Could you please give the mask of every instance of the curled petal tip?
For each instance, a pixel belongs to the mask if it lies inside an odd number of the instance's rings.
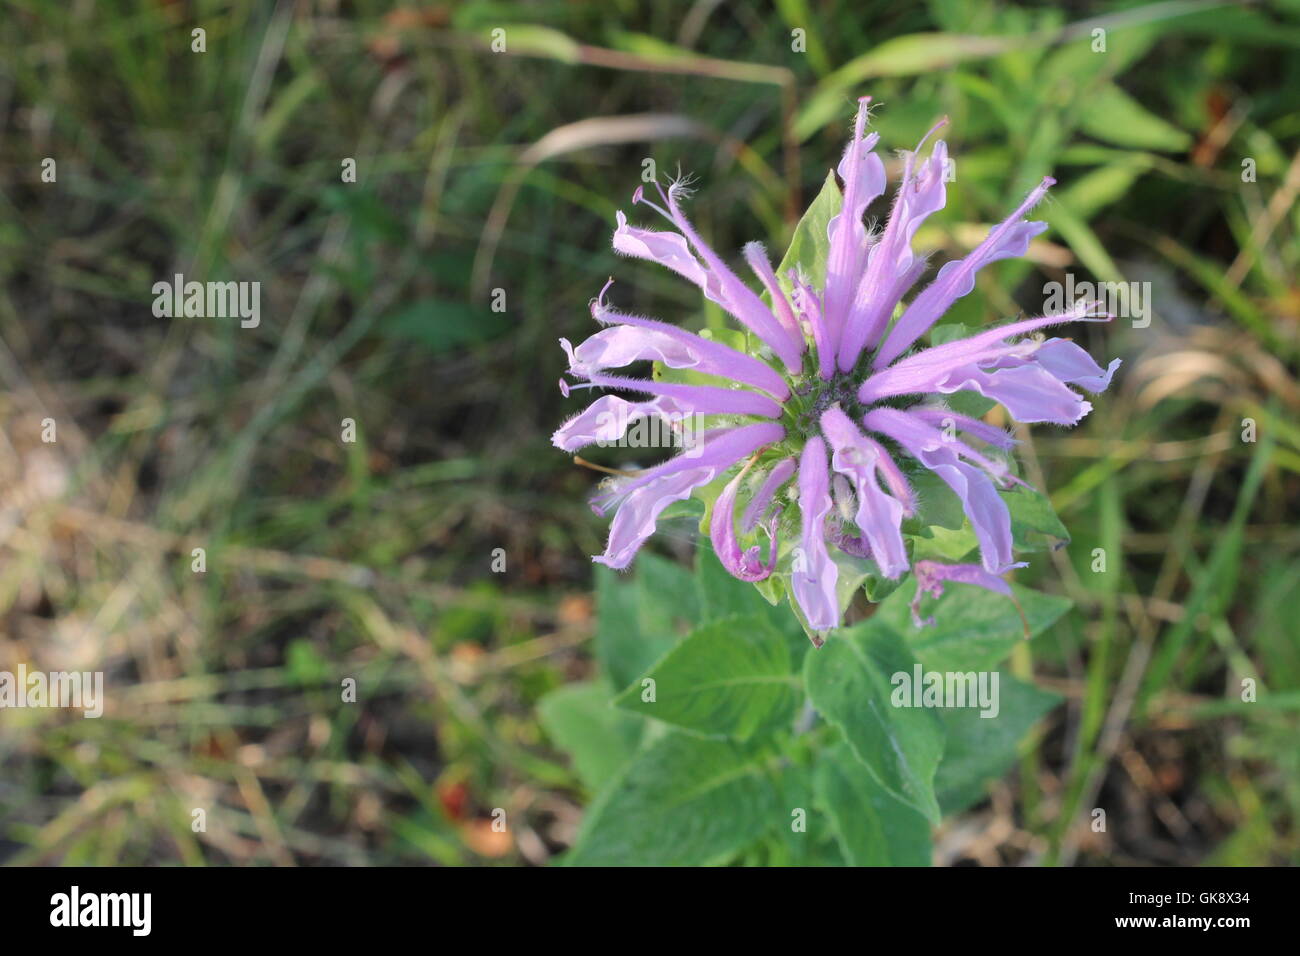
[[[568,357],[571,371],[579,362],[571,342],[566,338],[561,337],[559,341],[563,350],[565,351]]]

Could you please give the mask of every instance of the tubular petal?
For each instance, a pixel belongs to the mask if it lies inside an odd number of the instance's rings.
[[[758,242],[750,242],[744,246],[743,253],[745,260],[763,285],[773,303],[774,313],[789,336],[798,342],[801,352],[804,347],[804,339],[799,327],[798,321],[784,292],[781,288],[769,259],[762,244]]]
[[[753,496],[742,517],[741,526],[743,532],[748,533],[756,527],[780,487],[792,477],[796,469],[796,462],[794,458],[787,458],[776,463],[766,477],[758,492]]]
[[[644,542],[654,533],[658,516],[671,502],[688,498],[694,489],[709,482],[739,460],[784,436],[784,430],[776,424],[755,424],[707,436],[700,454],[693,458],[680,455],[634,478],[628,479],[592,500],[593,508],[600,514],[613,505],[617,505],[605,553],[592,559],[615,569],[626,568]]]
[[[584,376],[612,368],[620,368],[638,361],[657,361],[671,368],[683,369],[696,368],[702,363],[699,354],[680,340],[656,330],[643,329],[624,325],[604,329],[590,336],[575,349],[566,337],[559,340],[569,357],[571,371]]]
[[[625,215],[620,209],[616,214],[617,227],[614,233],[612,245],[615,251],[625,255],[655,262],[677,272],[703,289],[707,287],[709,280],[708,274],[690,248],[686,238],[679,234],[629,226]]]
[[[858,287],[840,347],[839,366],[845,372],[855,367],[864,348],[876,344],[898,302],[924,270],[924,260],[916,257],[910,248],[913,237],[925,219],[946,205],[945,175],[947,167],[946,143],[939,140],[914,179],[912,173],[916,153],[908,155],[903,176],[884,233],[874,249]]]
[[[870,547],[874,559],[886,578],[895,579],[908,569],[908,558],[901,531],[904,507],[898,500],[884,492],[878,484],[876,474],[878,465],[876,452],[849,417],[836,405],[823,412],[820,422],[822,431],[833,451],[831,465],[836,472],[851,479],[857,496],[858,508],[854,520]]]
[[[797,556],[791,579],[793,595],[811,629],[819,632],[838,626],[839,610],[836,588],[839,569],[828,553],[825,534],[826,519],[832,508],[825,443],[819,437],[811,437],[803,449],[799,468],[799,504],[802,515],[801,542],[802,556]]]
[[[669,504],[690,497],[694,489],[712,480],[717,470],[710,467],[698,467],[660,476],[628,493],[619,506],[611,523],[608,542],[604,554],[593,557],[593,561],[619,570],[627,568],[641,546],[655,531],[658,517]]]
[[[974,391],[1001,403],[1015,420],[1025,423],[1044,422],[1073,426],[1091,410],[1092,405],[1066,386],[1076,384],[1095,393],[1107,387],[1122,361],[1116,358],[1104,372],[1081,349],[1066,340],[1054,339],[1043,342],[1028,340],[1012,344],[992,345],[993,339],[985,339],[982,345],[974,340],[979,337],[926,350],[867,380],[859,391],[860,399],[868,401],[891,395],[915,393],[951,394],[963,390]],[[932,356],[946,349],[947,359],[937,361]]]
[[[953,427],[978,439],[1001,449],[1008,450],[1018,443],[1006,431],[984,422],[941,407],[921,407],[908,410],[910,414],[935,427],[944,428],[950,421]]]
[[[1034,354],[1032,361],[1064,383],[1078,385],[1094,394],[1106,391],[1115,372],[1121,364],[1121,359],[1113,359],[1107,369],[1103,370],[1088,353],[1076,344],[1066,339],[1055,338],[1047,340]]]
[[[672,220],[706,264],[710,274],[710,282],[705,288],[706,294],[713,290],[710,296],[761,339],[782,361],[791,372],[799,371],[803,345],[783,328],[776,317],[753,291],[748,288],[708,245],[699,236],[681,210],[677,200],[680,187],[672,186],[665,195]]]
[[[837,349],[853,295],[861,273],[867,248],[867,233],[862,220],[866,207],[884,191],[886,183],[884,166],[873,150],[879,138],[875,133],[863,136],[871,98],[865,97],[860,100],[852,139],[846,148],[838,168],[839,175],[844,184],[843,201],[840,213],[831,219],[827,228],[829,244],[826,280],[823,299],[828,332],[828,341],[832,354]]]
[[[933,429],[913,419],[904,412],[887,408],[875,408],[863,418],[866,426],[895,440],[923,465],[945,482],[959,498],[974,530],[980,549],[983,567],[992,574],[1000,573],[1012,563],[1012,537],[1009,511],[989,477],[974,467],[960,461],[952,445],[933,438]]]
[[[661,396],[645,402],[630,402],[618,396],[608,395],[595,400],[585,409],[565,422],[552,436],[552,443],[562,450],[573,452],[595,443],[612,443],[620,440],[633,422],[642,419],[658,418],[671,425],[684,423],[691,413],[683,408],[671,397]]]
[[[1033,363],[1016,367],[988,370],[971,365],[955,369],[935,385],[935,392],[946,394],[970,390],[1001,403],[1014,420],[1024,423],[1047,422],[1063,425],[1074,425],[1089,413],[1093,406],[1044,369]]]
[[[790,274],[790,278],[795,291],[795,305],[812,336],[817,357],[819,374],[822,379],[827,380],[833,377],[835,369],[833,348],[822,302],[813,289],[792,270]]]
[[[769,397],[746,391],[715,386],[671,383],[596,374],[586,377],[592,385],[608,388],[621,389],[673,398],[688,411],[700,414],[734,414],[778,418],[782,412],[781,405]]]
[[[602,324],[634,327],[671,339],[696,361],[695,369],[706,374],[712,374],[761,389],[781,402],[789,396],[789,386],[781,375],[764,362],[721,343],[658,320],[626,314],[610,309],[599,300],[592,305],[592,316]]]
[[[884,368],[905,351],[941,317],[953,303],[974,288],[975,275],[982,267],[1002,259],[1023,256],[1027,250],[1029,241],[1048,227],[1046,223],[1021,221],[1023,216],[1041,200],[1055,180],[1047,177],[1033,190],[1010,217],[992,230],[986,238],[965,258],[948,263],[940,270],[935,280],[910,304],[886,338],[873,364],[875,368]]]
[[[741,581],[754,582],[766,579],[774,570],[778,555],[778,542],[775,529],[776,521],[772,522],[768,564],[764,566],[759,557],[760,549],[757,544],[742,553],[735,533],[734,514],[735,500],[747,469],[742,469],[726,486],[714,504],[710,522],[710,535],[716,554],[726,570]]]

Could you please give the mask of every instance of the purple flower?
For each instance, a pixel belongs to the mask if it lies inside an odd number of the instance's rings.
[[[936,141],[928,158],[909,153],[886,226],[873,235],[863,224],[864,209],[886,190],[885,167],[874,151],[878,135],[865,133],[869,98],[863,99],[838,172],[843,194],[842,211],[829,222],[825,281],[819,290],[804,270],[792,270],[783,286],[760,244],[746,245],[743,256],[771,303],[765,302],[701,239],[681,210],[682,185],[658,190],[663,205],[648,201],[639,188],[632,199],[657,211],[673,228],[661,231],[632,226],[620,211],[613,239],[615,251],[666,266],[699,286],[704,295],[736,319],[745,330],[742,348],[609,307],[603,289],[591,311],[603,329],[575,348],[564,339],[571,375],[585,383],[561,388],[599,387],[652,397],[638,402],[607,394],[564,424],[552,439],[564,451],[619,438],[634,420],[657,419],[679,427],[688,415],[707,425],[686,452],[610,485],[592,502],[599,514],[616,506],[606,550],[595,561],[625,569],[669,505],[698,493],[714,500],[707,524],[716,553],[731,575],[757,583],[778,572],[808,629],[818,633],[838,626],[844,603],[836,554],[870,560],[881,579],[897,580],[912,568],[918,593],[940,594],[945,580],[1011,594],[1001,574],[1015,567],[1009,509],[998,490],[1016,484],[1005,459],[1014,443],[1003,430],[950,409],[947,396],[970,391],[1001,404],[1015,421],[1075,425],[1092,406],[1071,385],[1095,394],[1107,388],[1120,360],[1103,369],[1069,339],[1028,336],[1067,321],[1109,321],[1091,302],[1057,315],[1018,321],[929,348],[917,344],[955,302],[973,290],[976,273],[986,264],[1021,255],[1047,224],[1023,218],[1055,181],[1047,178],[966,257],[943,265],[930,283],[900,308],[901,302],[926,269],[910,245],[923,220],[945,206],[946,145]],[[903,523],[919,510],[911,481],[924,469],[948,486],[960,501],[978,544],[980,564],[912,563]],[[674,371],[677,381],[629,378],[606,373],[646,359]],[[736,506],[745,506],[737,531]]]

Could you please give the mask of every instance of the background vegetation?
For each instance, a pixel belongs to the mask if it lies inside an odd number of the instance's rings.
[[[648,159],[697,175],[696,222],[722,251],[760,237],[779,250],[841,148],[857,95],[871,93],[885,149],[909,148],[944,113],[958,177],[921,245],[958,255],[1049,170],[1060,180],[1030,261],[989,268],[958,317],[972,324],[1042,308],[1042,283],[1065,276],[1152,283],[1154,321],[1087,330],[1090,352],[1126,359],[1115,386],[1080,428],[1023,430],[1025,464],[1075,537],[1070,549],[1037,556],[1018,581],[1071,598],[1075,609],[1016,654],[1015,671],[1065,698],[1041,722],[1019,765],[935,835],[938,864],[1275,864],[1300,858],[1300,601],[1300,389],[1297,385],[1300,244],[1300,4],[891,2],[478,2],[413,4],[8,0],[0,51],[0,669],[104,670],[109,693],[104,719],[46,710],[0,710],[0,859],[10,863],[194,864],[545,863],[571,844],[588,791],[537,712],[545,694],[591,675],[596,620],[591,563],[605,528],[584,503],[597,477],[549,446],[549,434],[571,408],[554,387],[564,361],[555,339],[590,330],[586,302],[616,273],[623,305],[687,321],[700,307],[688,283],[612,255],[608,235]],[[174,275],[261,282],[262,322],[153,318],[151,286]],[[665,557],[689,565],[696,543],[687,532],[657,542]],[[342,678],[358,680],[359,702],[339,704]],[[1259,702],[1239,702],[1244,677],[1259,680]],[[1088,826],[1095,806],[1109,808],[1104,834]],[[42,419],[56,419],[58,442],[41,442]],[[207,832],[192,832],[192,809],[207,808]],[[357,443],[340,441],[342,419],[356,420]],[[44,158],[57,160],[57,183],[40,181]],[[340,181],[346,157],[357,159],[358,182]],[[190,570],[194,547],[206,548],[207,572]],[[1105,548],[1108,572],[1091,571],[1093,548]],[[193,28],[206,29],[206,53],[191,52]],[[509,831],[491,829],[494,808],[507,810]]]

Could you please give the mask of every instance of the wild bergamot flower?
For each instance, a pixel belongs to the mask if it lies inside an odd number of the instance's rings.
[[[575,348],[564,339],[571,375],[594,387],[654,396],[639,402],[605,394],[554,434],[554,445],[571,452],[598,441],[616,440],[635,419],[701,416],[707,425],[697,448],[612,484],[592,501],[597,514],[615,509],[606,551],[593,559],[618,570],[627,567],[666,507],[735,472],[713,502],[708,528],[717,556],[732,575],[744,581],[761,582],[777,568],[778,526],[797,527],[781,509],[797,504],[799,534],[787,586],[809,629],[824,632],[840,623],[839,567],[830,550],[872,561],[883,579],[898,580],[912,565],[902,523],[917,513],[918,500],[908,476],[926,468],[957,494],[979,545],[979,565],[916,560],[917,600],[953,580],[1011,594],[1000,575],[1014,567],[1010,511],[997,490],[1015,483],[1005,457],[1015,443],[1003,430],[949,408],[946,397],[966,390],[1000,403],[1015,421],[1075,425],[1092,407],[1070,385],[1095,393],[1106,389],[1120,360],[1103,369],[1069,339],[1026,337],[1040,329],[1076,320],[1108,320],[1091,302],[1057,315],[1017,321],[928,348],[916,345],[956,301],[972,291],[977,270],[994,261],[1021,256],[1047,224],[1023,219],[1055,181],[1047,178],[965,258],[947,263],[907,305],[899,305],[927,265],[910,247],[919,225],[945,205],[946,146],[942,140],[919,162],[921,146],[908,156],[886,226],[874,235],[864,226],[864,209],[886,189],[885,167],[874,151],[879,135],[865,133],[870,98],[864,98],[837,173],[842,185],[842,211],[829,222],[824,286],[814,289],[803,270],[792,271],[783,287],[760,243],[746,245],[743,256],[770,300],[770,307],[702,240],[681,210],[682,184],[658,189],[663,205],[648,201],[639,188],[632,199],[662,214],[677,231],[656,231],[632,226],[619,211],[612,244],[619,253],[658,262],[693,282],[762,344],[746,352],[662,322],[615,311],[604,302],[608,283],[591,308],[603,329]],[[701,384],[629,378],[605,373],[643,359],[716,378],[729,384]],[[764,563],[759,542],[744,549],[740,541],[761,531],[771,540]],[[737,533],[735,511],[743,494],[746,502]]]

